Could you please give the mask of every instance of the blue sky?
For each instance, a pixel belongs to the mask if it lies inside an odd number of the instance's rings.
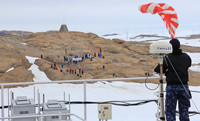
[[[74,31],[91,32],[99,34],[121,32],[128,32],[133,31],[140,32],[144,31],[149,32],[167,32],[164,24],[162,20],[158,15],[144,14],[140,13],[138,9],[138,5],[154,2],[160,3],[164,2],[174,7],[178,15],[179,20],[180,24],[176,32],[187,31],[198,31],[200,27],[200,17],[198,16],[200,11],[200,0],[166,0],[168,1],[160,0],[5,0],[1,0],[0,8],[1,12],[0,17],[0,30],[21,30],[37,32],[41,32],[51,30],[58,30],[61,24],[67,24],[69,30]]]

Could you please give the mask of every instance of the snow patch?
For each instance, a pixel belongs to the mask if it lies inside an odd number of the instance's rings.
[[[34,75],[34,79],[33,77],[34,82],[38,82],[51,81],[46,75],[44,72],[40,71],[38,66],[34,64],[35,60],[39,59],[41,58],[35,57],[26,56],[26,60],[27,58],[30,64],[31,62],[32,66],[27,70],[31,70]]]
[[[6,73],[10,71],[14,70],[14,67],[11,68],[6,71]]]
[[[20,43],[23,45],[27,45],[27,43]]]
[[[191,57],[192,61],[192,64],[199,64],[200,62],[200,53],[191,53],[187,52],[187,54]]]

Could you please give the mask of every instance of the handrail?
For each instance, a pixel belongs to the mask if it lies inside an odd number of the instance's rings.
[[[200,73],[200,71],[187,71],[190,73]]]
[[[47,114],[33,115],[27,115],[19,116],[5,117],[0,117],[0,120],[9,119],[13,119],[26,118],[37,118],[38,117],[39,118],[51,116],[60,116],[58,117],[63,116],[74,116],[79,119],[83,121],[85,121],[85,120],[78,116],[74,114],[68,113],[67,114],[63,113],[58,113],[60,114],[57,113],[55,114]]]
[[[87,78],[89,79],[75,80],[68,80],[58,81],[54,81],[38,82],[25,82],[21,83],[23,82],[17,83],[1,83],[0,85],[6,86],[10,86],[23,85],[27,85],[40,84],[44,84],[59,83],[67,83],[82,82],[86,82],[84,81],[91,82],[106,81],[123,81],[138,80],[144,80],[148,77],[131,77],[133,78],[115,78],[99,79],[91,79]],[[149,77],[147,78],[150,79],[159,79],[159,77]]]
[[[89,79],[75,80],[70,80],[58,81],[54,81],[38,82],[25,82],[21,83],[23,82],[17,83],[4,83],[0,84],[1,88],[1,102],[2,108],[1,113],[3,118],[4,116],[4,87],[7,86],[27,85],[42,84],[47,84],[62,83],[70,83],[79,82],[83,82],[84,86],[84,101],[86,101],[87,100],[86,95],[87,95],[86,92],[86,86],[87,82],[96,82],[101,81],[99,82],[104,81],[123,81],[138,80],[143,80],[147,79],[147,77],[134,77],[130,78],[116,78],[100,79],[91,79],[87,78]],[[84,104],[84,120],[86,121],[87,119],[87,115],[86,104]],[[159,79],[159,77],[148,77],[149,80],[150,79]],[[1,120],[4,121],[4,119]]]
[[[131,78],[113,78],[97,79],[90,79],[90,78],[79,80],[60,80],[54,81],[38,82],[28,82],[12,83],[0,83],[0,87],[1,85],[4,86],[12,86],[23,85],[27,85],[40,84],[44,84],[59,83],[67,83],[82,82],[86,82],[84,81],[90,82],[105,81],[123,81],[138,80],[144,80],[148,77],[130,77]],[[190,73],[200,73],[200,71],[187,71]],[[147,78],[150,79],[158,79],[161,77],[149,77]]]

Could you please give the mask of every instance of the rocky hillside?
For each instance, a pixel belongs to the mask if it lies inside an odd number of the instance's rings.
[[[157,57],[149,54],[149,44],[142,42],[127,42],[122,40],[116,39],[105,39],[100,37],[95,34],[91,33],[73,32],[67,32],[49,31],[42,33],[31,33],[26,36],[22,36],[10,34],[0,36],[0,43],[1,41],[0,49],[1,53],[0,57],[0,82],[22,82],[33,81],[33,74],[27,69],[31,66],[25,58],[25,56],[39,57],[43,54],[43,58],[38,60],[35,62],[39,67],[40,70],[45,72],[48,77],[52,80],[68,80],[75,79],[98,78],[112,78],[114,72],[116,77],[139,77],[144,76],[145,70],[149,70],[152,74],[154,68],[158,62]],[[94,57],[91,59],[87,58],[81,62],[73,63],[72,60],[68,66],[68,61],[64,61],[64,56],[68,58],[81,57],[86,54],[90,54]],[[195,47],[183,46],[182,49],[191,52],[200,52],[200,48]],[[192,74],[191,77],[191,85],[200,85],[200,82],[197,82],[198,75]],[[75,69],[78,74],[78,69],[83,69],[84,73],[81,77],[74,73]],[[58,70],[50,68],[52,64],[56,62]],[[100,51],[100,47],[102,52],[102,57],[94,56],[94,53],[98,54]],[[70,68],[74,70],[73,74],[66,71],[71,69]],[[6,71],[14,66],[14,70],[7,72]],[[155,81],[149,81],[155,83],[159,82],[154,80]],[[103,70],[103,64],[106,67]]]
[[[31,71],[28,71],[28,69],[31,65],[25,58],[24,54],[19,52],[15,47],[15,44],[9,44],[11,43],[4,41],[1,37],[0,42],[0,53],[1,51],[0,58],[0,82],[19,82],[20,80],[24,82],[27,82],[32,81],[33,76]],[[15,69],[9,72],[6,71],[10,69],[11,68],[15,68]]]

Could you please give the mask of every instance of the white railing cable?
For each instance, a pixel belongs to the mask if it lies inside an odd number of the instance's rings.
[[[99,82],[104,81],[124,81],[139,80],[144,80],[147,78],[145,77],[134,77],[130,78],[115,78],[99,79],[89,79],[75,80],[68,80],[58,81],[54,81],[38,82],[29,82],[13,83],[1,83],[0,85],[7,86],[15,86],[26,85],[41,84],[46,84],[61,83],[70,83],[81,82],[85,82],[85,80],[87,80],[87,82],[96,82],[101,81]],[[159,79],[159,77],[150,77],[147,79]]]

